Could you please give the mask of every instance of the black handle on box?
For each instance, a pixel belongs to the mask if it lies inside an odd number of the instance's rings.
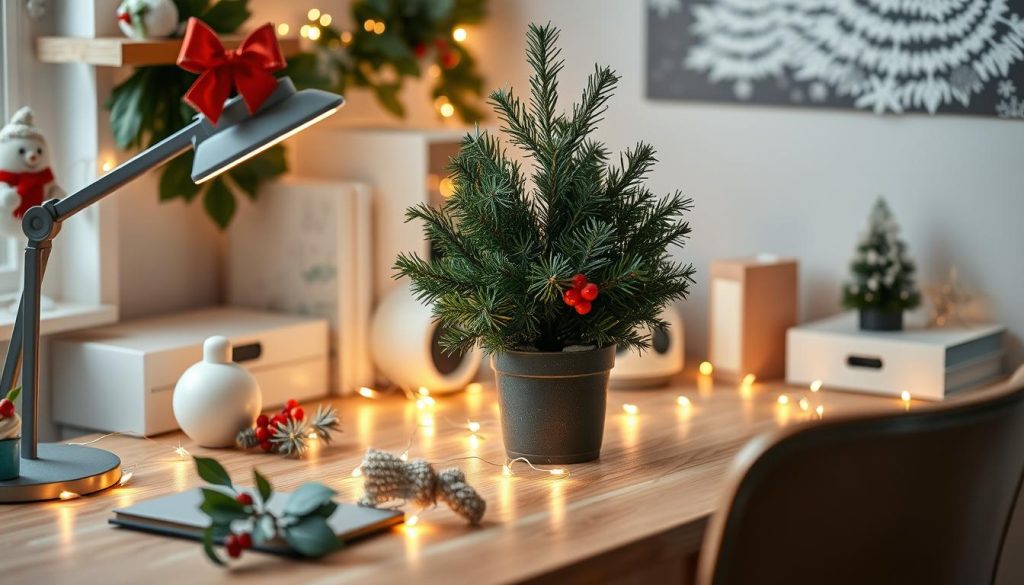
[[[883,363],[881,359],[877,357],[871,357],[851,355],[847,357],[847,365],[851,367],[874,369],[882,369]]]
[[[232,360],[237,363],[240,363],[257,359],[262,355],[262,347],[259,342],[255,342],[249,344],[234,346],[232,350]]]

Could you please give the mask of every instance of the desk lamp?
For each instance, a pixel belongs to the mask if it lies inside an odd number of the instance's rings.
[[[21,476],[0,482],[0,503],[57,499],[63,491],[85,494],[104,489],[121,480],[120,458],[108,451],[86,446],[38,442],[40,315],[41,284],[52,245],[64,221],[97,202],[132,180],[192,148],[195,152],[191,176],[197,184],[208,180],[333,114],[345,102],[341,96],[324,91],[309,89],[297,91],[289,78],[276,79],[276,86],[253,112],[240,85],[239,95],[228,100],[212,116],[200,114],[187,126],[132,158],[86,187],[60,200],[53,199],[25,212],[22,225],[28,241],[25,251],[24,288],[0,379],[0,394],[15,386],[15,379],[20,368],[22,387],[22,411]],[[186,33],[185,46],[189,44],[190,33]],[[245,41],[237,51],[247,50]],[[197,21],[189,21],[190,30]]]

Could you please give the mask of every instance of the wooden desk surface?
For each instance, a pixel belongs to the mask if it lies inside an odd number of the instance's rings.
[[[717,504],[733,454],[753,435],[785,425],[813,423],[815,406],[824,404],[824,417],[837,412],[903,410],[900,399],[790,388],[780,383],[759,383],[745,390],[688,375],[664,390],[611,391],[602,458],[597,462],[571,466],[571,476],[563,480],[516,465],[514,477],[503,477],[500,466],[504,460],[495,393],[488,387],[437,399],[432,427],[423,427],[409,440],[418,424],[430,420],[401,396],[336,399],[344,431],[331,446],[318,446],[303,460],[231,450],[209,450],[196,447],[176,432],[147,440],[118,436],[103,438],[94,445],[116,452],[133,475],[128,485],[76,500],[0,507],[0,580],[4,583],[90,583],[150,580],[197,584],[244,577],[249,582],[304,583],[480,583],[530,580],[551,581],[566,577],[608,577],[627,568],[634,577],[646,567],[657,580],[683,580],[699,546],[706,520]],[[201,484],[191,460],[181,460],[173,451],[180,442],[193,453],[219,458],[238,482],[249,486],[255,465],[282,491],[314,479],[337,489],[342,500],[354,501],[361,492],[361,480],[350,475],[369,446],[401,453],[409,443],[411,458],[422,457],[440,466],[459,465],[489,505],[482,527],[471,528],[444,507],[426,511],[417,527],[401,527],[349,547],[318,562],[297,562],[251,552],[227,571],[207,562],[198,543],[114,528],[107,523],[113,509]],[[473,438],[466,427],[467,418],[481,422],[480,439]],[[449,461],[472,454],[500,464],[496,467],[475,459]],[[675,398],[682,393],[693,402],[689,409],[678,406]],[[802,395],[810,401],[810,409],[803,413],[797,403]],[[638,415],[625,414],[622,404],[636,404]],[[782,392],[792,399],[787,407],[776,402]]]

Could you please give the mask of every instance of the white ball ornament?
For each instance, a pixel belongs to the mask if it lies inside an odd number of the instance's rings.
[[[175,417],[183,432],[203,447],[217,448],[233,446],[238,432],[253,426],[262,408],[261,391],[255,378],[244,368],[231,361],[231,343],[226,337],[214,336],[205,340],[203,348],[203,360],[190,367],[179,379],[174,390],[172,403]]]
[[[179,13],[176,5],[173,0],[124,0],[118,7],[116,11],[118,25],[123,34],[130,38],[138,40],[157,38],[165,38],[171,36],[177,31],[179,24]]]

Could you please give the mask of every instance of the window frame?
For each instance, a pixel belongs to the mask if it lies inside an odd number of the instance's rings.
[[[31,55],[27,42],[28,36],[26,32],[28,15],[23,0],[0,2],[0,125],[6,124],[12,114],[20,107],[23,100],[23,77],[25,69],[22,62],[26,55]],[[0,240],[0,298],[11,296],[15,298],[21,289],[23,257],[20,252],[22,247],[18,239],[11,237]]]

